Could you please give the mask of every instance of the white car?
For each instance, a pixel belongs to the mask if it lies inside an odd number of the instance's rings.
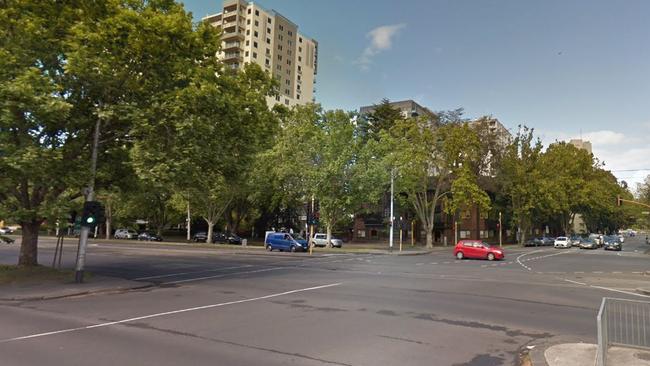
[[[138,237],[138,233],[135,231],[131,229],[118,229],[115,231],[114,238],[117,239],[135,239]]]
[[[554,242],[554,247],[557,248],[571,248],[572,245],[571,244],[570,240],[566,237],[557,237]]]
[[[314,246],[321,247],[325,247],[327,244],[327,234],[323,233],[316,233],[313,238]],[[334,247],[341,248],[343,243],[341,239],[336,238],[332,236],[330,240],[332,247]]]
[[[14,232],[11,228],[7,227],[0,227],[0,235],[4,235],[11,234]]]

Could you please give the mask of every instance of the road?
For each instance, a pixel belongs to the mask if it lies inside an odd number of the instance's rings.
[[[42,301],[0,304],[0,365],[9,365],[339,365],[514,365],[523,346],[537,344],[555,336],[568,336],[595,343],[596,333],[595,317],[603,296],[650,300],[634,290],[649,281],[650,256],[643,254],[648,248],[639,238],[629,238],[622,253],[573,249],[523,248],[508,250],[504,261],[454,260],[450,248],[419,256],[348,254],[309,255],[302,253],[278,253],[254,252],[249,254],[138,243],[111,244],[98,242],[89,248],[88,267],[89,272],[158,284],[145,290]],[[0,263],[15,263],[18,252],[17,245],[0,247]],[[51,262],[52,243],[44,239],[40,257],[42,264]],[[72,246],[67,246],[64,265],[71,267],[73,262]]]

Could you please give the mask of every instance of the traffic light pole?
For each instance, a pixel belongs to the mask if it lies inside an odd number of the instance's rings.
[[[75,283],[83,283],[84,271],[85,265],[86,251],[90,229],[90,227],[82,224],[80,232],[80,236],[77,257],[75,271]],[[85,198],[86,202],[90,201],[94,201],[95,197],[94,191],[98,149],[100,130],[100,119],[97,117],[94,134],[91,157],[91,171],[89,185],[86,190],[86,196]]]

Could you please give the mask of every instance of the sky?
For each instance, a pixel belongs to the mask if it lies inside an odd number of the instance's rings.
[[[650,0],[611,1],[595,0],[413,0],[409,1],[361,0],[263,0],[255,2],[267,9],[274,9],[297,24],[301,33],[319,42],[319,60],[315,99],[327,109],[357,110],[361,106],[377,103],[383,98],[394,100],[412,99],[434,111],[464,108],[467,119],[491,114],[515,133],[519,124],[532,127],[545,144],[581,137],[592,142],[594,155],[620,179],[627,181],[632,187],[650,173]],[[184,4],[197,21],[205,15],[220,12],[222,2],[217,0],[184,0]]]

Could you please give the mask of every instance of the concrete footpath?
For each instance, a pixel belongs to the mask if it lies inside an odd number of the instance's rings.
[[[577,342],[575,343],[559,343],[548,346],[539,345],[535,348],[531,349],[529,353],[532,366],[594,366],[596,362],[597,344]],[[650,366],[650,350],[643,350],[634,348],[616,347],[610,347],[607,354],[607,366]]]
[[[47,281],[40,283],[32,283],[0,285],[0,301],[28,301],[54,299],[67,297],[88,295],[100,293],[105,293],[122,292],[130,290],[142,289],[154,286],[153,284],[148,282],[134,281],[111,277],[93,275],[82,284],[77,284],[72,281],[63,283],[52,281]]]

